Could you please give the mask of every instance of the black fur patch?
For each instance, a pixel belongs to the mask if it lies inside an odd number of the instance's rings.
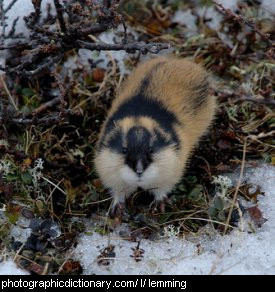
[[[123,148],[122,143],[122,137],[120,132],[116,132],[110,139],[107,144],[108,148],[110,148],[114,151],[120,153],[122,153]]]
[[[127,146],[130,151],[130,148],[132,152],[137,152],[143,149],[149,149],[150,145],[150,141],[151,135],[149,131],[145,128],[141,126],[134,126],[136,127],[132,127],[128,132],[126,136],[126,140]]]
[[[136,126],[131,128],[127,134],[126,138],[127,148],[127,153],[125,153],[125,163],[135,171],[136,171],[138,161],[141,160],[142,164],[144,170],[149,166],[152,161],[152,154],[150,151],[150,141],[151,135],[149,131],[145,128],[140,126]]]
[[[172,138],[172,142],[179,145],[179,140],[173,128],[173,125],[179,123],[175,115],[171,112],[165,109],[158,101],[151,99],[147,98],[143,95],[137,95],[132,98],[121,105],[117,110],[110,118],[107,123],[105,129],[105,134],[109,132],[114,126],[114,122],[123,119],[127,117],[134,117],[145,116],[151,118],[157,122],[161,127],[165,131],[171,134]]]
[[[157,122],[163,130],[171,134],[172,139],[171,143],[176,144],[176,147],[179,148],[180,142],[175,131],[173,127],[174,124],[179,124],[179,122],[174,114],[166,109],[159,101],[146,97],[145,93],[148,88],[153,77],[154,72],[166,61],[158,63],[154,66],[151,69],[146,75],[142,81],[140,85],[139,92],[134,96],[130,99],[121,104],[115,113],[108,119],[102,139],[99,144],[102,148],[105,136],[108,132],[112,130],[116,121],[121,120],[127,117],[136,117],[145,116],[151,118]],[[162,143],[160,138],[159,145]]]
[[[150,81],[153,79],[153,75],[155,71],[159,69],[165,62],[165,60],[154,65],[151,69],[146,75],[143,79],[141,83],[140,88],[139,90],[141,95],[145,95],[146,90],[149,88]]]
[[[156,152],[161,149],[172,144],[174,142],[170,140],[168,140],[163,136],[161,132],[156,129],[155,128],[154,132],[156,139],[154,140],[153,147],[153,151]]]

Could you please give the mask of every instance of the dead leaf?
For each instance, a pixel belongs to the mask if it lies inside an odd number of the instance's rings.
[[[36,263],[32,262],[31,262],[26,269],[29,271],[39,275],[43,275],[42,274],[44,270],[44,268],[40,265]]]
[[[251,207],[247,209],[250,216],[254,223],[259,227],[260,227],[268,220],[264,218],[261,211],[258,207],[259,206],[254,206],[252,207]]]
[[[97,258],[97,263],[100,265],[108,266],[113,258],[117,257],[116,256],[115,251],[114,253],[115,246],[110,244],[110,245],[105,248],[102,251],[101,249],[101,253]]]
[[[79,261],[74,261],[70,259],[63,265],[63,267],[61,273],[64,274],[62,273],[69,274],[73,274],[77,273],[78,274],[82,269],[82,268]]]
[[[105,74],[105,70],[101,68],[95,68],[92,72],[92,77],[95,82],[102,82],[104,78]]]
[[[94,179],[92,182],[93,186],[98,190],[102,188],[103,187],[102,183],[100,179]]]
[[[232,171],[231,167],[230,166],[225,164],[221,162],[222,163],[219,163],[216,167],[215,165],[215,170],[221,172],[227,172]]]

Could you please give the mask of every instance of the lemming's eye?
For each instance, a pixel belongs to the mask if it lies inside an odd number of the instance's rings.
[[[153,147],[149,147],[149,153],[153,153]]]
[[[123,147],[122,152],[124,153],[122,154],[127,154],[128,150],[128,148],[127,147]]]

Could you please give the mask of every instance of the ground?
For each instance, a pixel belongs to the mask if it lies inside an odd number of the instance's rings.
[[[158,54],[192,58],[194,62],[202,64],[212,73],[211,93],[218,97],[219,107],[215,122],[196,149],[185,175],[170,195],[171,204],[164,214],[154,214],[149,208],[151,198],[145,193],[140,193],[126,203],[129,215],[120,222],[106,215],[112,200],[95,173],[92,161],[94,148],[99,129],[120,84],[140,61],[154,57],[152,53],[142,54],[138,51],[92,51],[64,38],[59,32],[55,33],[58,21],[55,8],[51,0],[42,0],[40,23],[41,30],[33,25],[28,29],[24,24],[23,15],[27,15],[34,10],[30,0],[19,1],[6,14],[8,25],[4,31],[2,24],[0,65],[3,73],[0,80],[0,226],[0,274],[30,273],[35,274],[217,274],[275,274],[272,244],[275,213],[274,196],[274,77],[274,31],[273,26],[275,6],[271,1],[222,1],[222,7],[210,1],[195,1],[187,4],[181,1],[121,1],[119,11],[92,7],[94,12],[91,17],[90,10],[82,8],[86,1],[74,1],[66,8],[74,25],[78,25],[80,17],[82,28],[87,20],[93,24],[98,16],[103,27],[107,21],[104,13],[115,18],[112,28],[80,39],[85,42],[126,43],[161,43],[164,47],[169,43],[171,48],[157,51]],[[14,33],[10,33],[16,15],[20,15]],[[127,28],[127,41],[120,16],[122,12]],[[4,0],[4,10],[12,1]],[[32,18],[28,18],[29,24],[36,21]],[[51,4],[51,9],[47,11],[47,3]],[[54,40],[47,44],[49,36]],[[96,1],[99,8],[102,1]]]

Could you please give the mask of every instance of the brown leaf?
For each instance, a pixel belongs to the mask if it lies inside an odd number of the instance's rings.
[[[11,203],[11,205],[10,203],[7,207],[9,213],[13,214],[17,214],[21,211],[22,207],[22,206]]]
[[[92,182],[93,186],[98,190],[102,188],[103,187],[102,183],[100,179],[94,179]]]
[[[101,68],[97,68],[93,69],[92,73],[92,77],[95,82],[102,82],[104,78],[105,74],[105,70]]]
[[[264,218],[261,211],[258,207],[259,206],[254,206],[252,207],[251,207],[247,209],[250,216],[254,223],[259,227],[260,227],[268,220]]]
[[[102,251],[101,249],[101,253],[97,258],[97,263],[100,265],[108,266],[113,258],[115,258],[116,255],[114,251],[115,247],[115,246],[110,244],[110,245],[105,248]]]
[[[223,133],[223,137],[224,136],[233,140],[237,137],[236,136],[235,132],[229,130],[225,130]]]
[[[227,172],[232,171],[231,167],[230,166],[225,164],[221,162],[222,163],[219,163],[216,167],[215,165],[215,170],[221,172]]]
[[[155,19],[151,19],[149,23],[148,23],[146,28],[147,28],[148,33],[150,33],[154,35],[158,35],[157,36],[161,34],[161,31],[162,27],[160,25],[159,21]]]
[[[70,260],[67,261],[63,266],[62,271],[62,275],[63,273],[68,274],[74,274],[79,272],[83,269],[82,268],[79,261],[74,261],[70,259]]]
[[[38,275],[42,275],[42,274],[44,270],[44,268],[40,265],[36,263],[32,262],[31,262],[26,269],[31,272],[38,274]]]

